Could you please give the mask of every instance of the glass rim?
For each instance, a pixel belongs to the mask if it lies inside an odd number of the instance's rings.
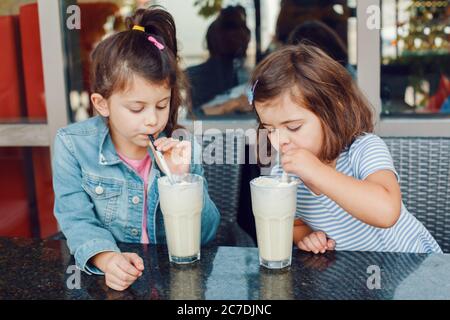
[[[255,178],[254,178],[250,181],[250,185],[258,188],[262,188],[273,189],[274,187],[275,186],[263,186],[255,184],[255,181],[260,178],[275,178],[280,179],[281,177],[281,175],[262,175]],[[288,175],[290,182],[294,181],[297,183],[293,184],[290,184],[286,185],[278,186],[275,188],[286,188],[297,187],[301,180],[297,177]]]
[[[172,174],[172,177],[178,178],[179,177],[187,177],[187,176],[195,178],[192,180],[194,181],[189,181],[189,183],[194,184],[198,184],[203,182],[204,181],[204,177],[198,174],[192,173],[187,173],[180,175]],[[159,183],[159,181],[164,179],[165,180],[169,180],[168,176],[166,175],[163,176],[161,176],[157,179]],[[186,186],[186,185],[169,184],[169,186],[173,187]]]

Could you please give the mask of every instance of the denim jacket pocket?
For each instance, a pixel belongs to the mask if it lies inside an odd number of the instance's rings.
[[[125,182],[118,179],[98,176],[82,171],[82,187],[90,197],[92,199],[97,215],[105,226],[109,227],[116,217],[118,209],[119,200]]]

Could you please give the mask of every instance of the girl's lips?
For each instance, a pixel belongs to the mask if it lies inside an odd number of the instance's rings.
[[[149,137],[150,136],[155,137],[153,136],[157,133],[153,134],[142,133],[137,135],[139,135],[139,137],[144,137],[148,139]]]

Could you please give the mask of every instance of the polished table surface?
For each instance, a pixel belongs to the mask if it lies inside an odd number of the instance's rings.
[[[411,254],[368,252],[328,252],[323,255],[314,255],[294,249],[291,267],[283,270],[270,271],[259,266],[257,248],[231,247],[203,247],[201,254],[201,260],[191,265],[178,266],[169,263],[166,246],[160,245],[118,244],[124,252],[137,252],[145,261],[145,270],[142,276],[129,288],[121,293],[105,287],[103,276],[90,276],[82,272],[77,273],[81,275],[79,288],[72,288],[77,275],[73,258],[69,252],[65,241],[53,241],[12,238],[0,238],[0,299],[189,299],[245,300],[252,299],[420,299],[450,299],[450,255],[436,254]]]

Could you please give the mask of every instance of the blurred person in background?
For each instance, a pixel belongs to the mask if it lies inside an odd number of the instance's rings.
[[[191,86],[192,105],[194,114],[203,114],[201,106],[210,101],[220,94],[225,94],[234,87],[244,84],[248,81],[248,72],[244,66],[247,48],[252,34],[246,24],[246,14],[245,9],[239,5],[237,6],[229,6],[223,9],[207,30],[206,41],[209,54],[208,60],[201,64],[187,68],[186,72],[188,76]]]
[[[332,58],[346,68],[355,80],[356,76],[356,71],[348,61],[348,53],[344,43],[336,32],[324,23],[315,19],[314,21],[309,21],[297,26],[290,34],[288,38],[287,43],[291,45],[296,45],[303,43],[315,46],[321,49]]]

